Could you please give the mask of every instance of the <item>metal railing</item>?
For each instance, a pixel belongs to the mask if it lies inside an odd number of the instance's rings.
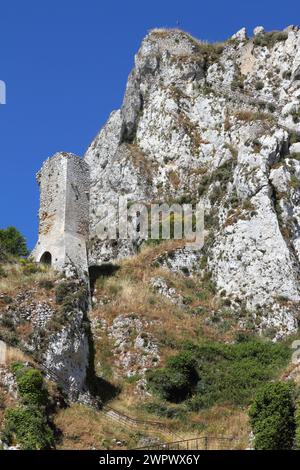
[[[206,436],[201,437],[193,438],[166,443],[160,443],[139,448],[133,450],[231,450],[236,447],[239,442],[237,438],[232,437]],[[235,442],[236,446],[233,446]]]
[[[108,417],[122,423],[126,426],[133,427],[141,427],[148,431],[159,432],[159,431],[174,437],[181,438],[181,436],[175,432],[171,430],[167,429],[165,424],[159,421],[148,420],[144,420],[130,416],[126,415],[126,414],[115,409],[109,406],[105,405],[102,410]]]

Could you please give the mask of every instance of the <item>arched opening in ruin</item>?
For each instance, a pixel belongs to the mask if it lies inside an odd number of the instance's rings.
[[[52,262],[52,256],[50,252],[46,251],[41,257],[40,259],[40,263],[51,266]]]

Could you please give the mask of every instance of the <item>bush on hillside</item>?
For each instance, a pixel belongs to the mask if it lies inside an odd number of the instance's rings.
[[[2,439],[10,445],[16,443],[20,446],[22,450],[38,450],[49,449],[54,446],[54,438],[53,433],[47,422],[46,415],[37,407],[28,407],[24,405],[13,408],[7,409],[5,413],[5,428]]]
[[[288,33],[284,31],[269,31],[271,32],[267,32],[261,33],[254,37],[253,43],[257,46],[272,48],[277,42],[282,41],[286,41],[288,37]]]
[[[41,372],[38,370],[30,368],[22,368],[17,370],[15,374],[17,382],[18,388],[19,393],[23,403],[27,405],[35,405],[42,406],[46,405],[48,400],[48,396],[47,391],[44,386],[44,380]]]
[[[183,351],[177,355],[168,359],[165,368],[149,371],[147,376],[150,389],[164,399],[173,402],[180,402],[187,398],[187,396],[191,394],[198,379],[198,374],[196,368],[196,361],[189,351]]]
[[[292,383],[274,382],[265,385],[257,394],[249,412],[250,422],[255,438],[255,449],[260,450],[287,450],[293,448],[295,433],[295,418],[294,389]]]
[[[48,393],[45,387],[43,377],[41,372],[18,362],[13,364],[11,368],[16,378],[21,404],[15,407],[7,409],[5,413],[4,428],[1,436],[1,440],[9,445],[18,444],[22,450],[34,450],[49,449],[54,447],[54,437],[52,429],[49,425],[46,410],[46,406],[48,402]]]
[[[160,397],[171,402],[180,402],[186,400],[187,407],[194,411],[212,406],[217,403],[230,403],[238,405],[248,405],[256,392],[263,383],[274,378],[279,370],[287,364],[290,353],[289,348],[281,344],[268,342],[266,343],[256,339],[245,339],[241,342],[233,344],[224,344],[211,341],[206,341],[199,344],[187,343],[183,345],[183,351],[168,360],[165,367],[148,372],[148,383],[150,390]]]

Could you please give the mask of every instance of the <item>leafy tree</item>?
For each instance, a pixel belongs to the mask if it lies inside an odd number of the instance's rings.
[[[5,229],[0,229],[0,252],[6,253],[15,256],[28,256],[28,250],[26,244],[25,238],[23,236],[16,228],[11,226]]]
[[[293,383],[275,382],[266,384],[257,394],[249,412],[250,422],[255,438],[255,448],[258,450],[285,450],[292,449],[295,436],[295,414],[294,391]]]

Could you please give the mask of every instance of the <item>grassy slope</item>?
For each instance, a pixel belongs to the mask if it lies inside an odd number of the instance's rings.
[[[168,357],[177,354],[184,340],[190,340],[196,343],[203,340],[209,340],[225,343],[232,343],[240,329],[237,316],[221,298],[215,295],[213,285],[208,276],[188,278],[182,274],[175,274],[157,265],[155,261],[160,254],[175,247],[176,242],[168,242],[155,247],[145,249],[139,255],[122,261],[117,271],[111,276],[99,278],[96,284],[95,297],[105,303],[93,310],[92,319],[104,321],[110,326],[116,316],[134,313],[140,318],[148,320],[148,332],[159,341],[160,367],[164,365]],[[247,405],[243,407],[224,402],[197,412],[180,413],[172,419],[161,416],[146,409],[144,403],[154,402],[165,406],[165,402],[157,397],[138,396],[135,392],[135,383],[130,383],[122,371],[116,369],[111,339],[102,335],[96,343],[96,362],[99,366],[98,373],[106,375],[107,379],[122,387],[121,393],[109,404],[120,411],[144,420],[154,420],[164,422],[167,429],[175,431],[183,438],[202,435],[230,435],[238,438],[236,447],[247,448],[249,431],[247,413]],[[163,277],[169,286],[175,288],[184,300],[184,307],[176,306],[163,296],[152,289],[150,282],[151,277]],[[250,332],[254,326],[250,315],[245,311],[242,315],[247,318]],[[284,367],[283,362],[273,376],[277,376]],[[182,405],[172,405],[172,408],[182,410]]]
[[[138,255],[120,262],[119,268],[113,275],[100,277],[96,283],[95,295],[98,301],[90,316],[93,322],[106,320],[108,326],[112,324],[113,319],[122,314],[134,314],[148,321],[148,331],[158,342],[160,359],[159,367],[164,366],[168,357],[176,355],[180,349],[183,340],[190,340],[196,343],[204,339],[225,343],[232,343],[240,329],[236,315],[222,299],[214,294],[214,287],[207,275],[202,279],[195,277],[190,279],[182,274],[175,274],[159,266],[156,262],[157,256],[177,246],[178,242],[171,241],[157,246],[145,249]],[[219,403],[196,412],[182,412],[183,405],[167,404],[160,398],[136,394],[136,381],[127,379],[125,372],[116,367],[113,340],[102,331],[100,339],[96,328],[95,343],[95,362],[97,366],[97,373],[112,383],[121,387],[121,393],[110,401],[109,405],[128,415],[144,420],[155,420],[164,424],[166,432],[157,432],[160,438],[170,441],[172,432],[174,440],[204,435],[230,435],[238,438],[234,445],[238,448],[246,448],[248,444],[249,429],[246,406],[242,407],[228,403]],[[69,408],[57,410],[54,421],[61,432],[58,448],[111,448],[136,447],[142,435],[147,435],[144,429],[128,429],[106,418],[103,413],[92,410],[82,405],[73,405]],[[59,278],[50,270],[32,272],[18,264],[3,265],[5,275],[0,278],[0,311],[4,311],[6,307],[7,297],[15,297],[17,293],[26,292],[35,300],[43,300],[53,304],[54,289],[43,287],[46,281],[54,281]],[[175,305],[151,287],[150,278],[159,276],[165,279],[169,287],[174,287],[183,300],[183,306]],[[145,403],[167,406],[173,410],[174,418],[160,415],[145,407]],[[117,445],[114,440],[126,441],[121,445]],[[285,367],[276,374],[284,375]],[[254,327],[249,316],[249,328]],[[0,409],[0,421],[3,413]],[[9,404],[6,399],[4,406]]]

